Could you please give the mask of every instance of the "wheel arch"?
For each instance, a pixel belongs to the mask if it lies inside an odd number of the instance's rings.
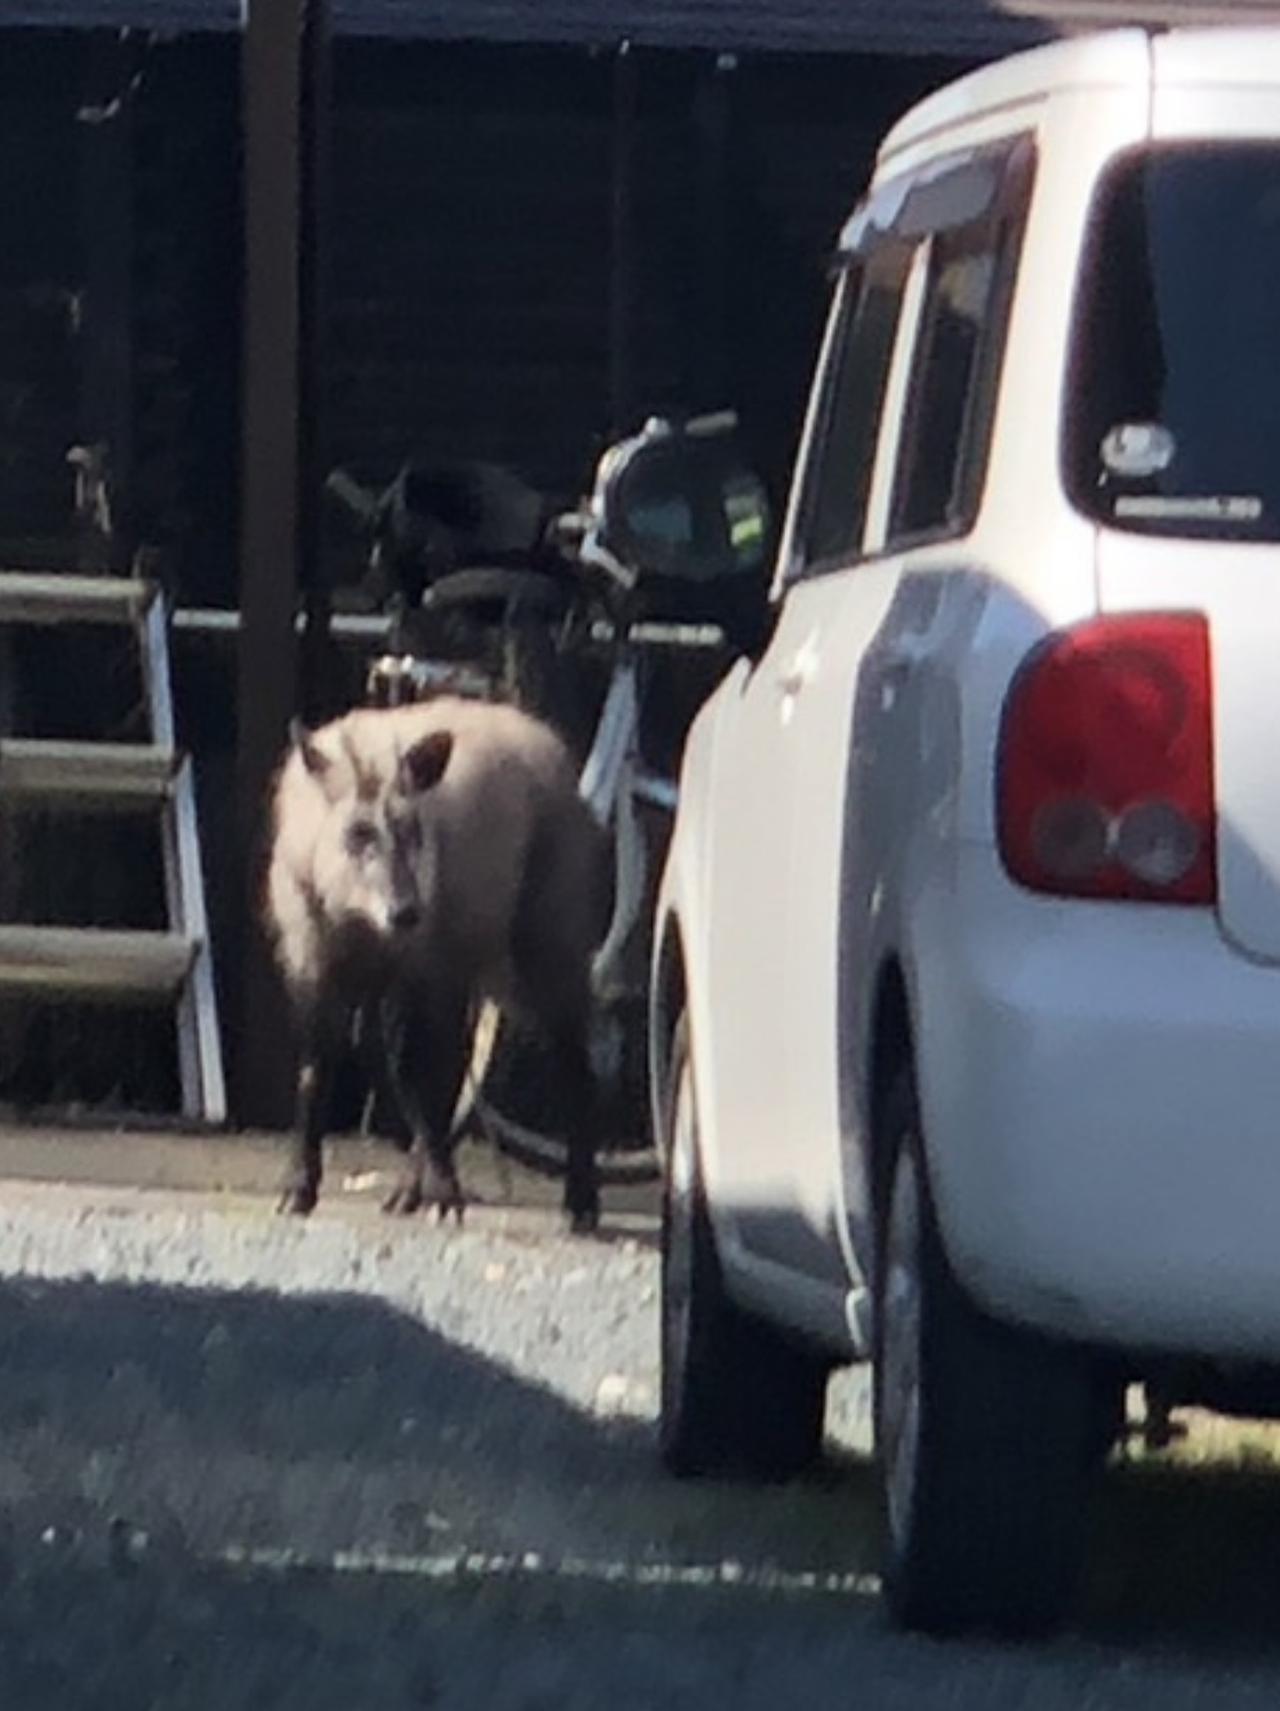
[[[687,994],[686,966],[682,932],[674,911],[669,911],[659,924],[660,935],[654,961],[650,996],[649,1071],[654,1133],[660,1150],[663,1145],[663,1118],[670,1092],[670,1076],[673,1038],[677,1023],[686,1006]]]
[[[873,1220],[877,1220],[887,1196],[892,1137],[888,1114],[889,1094],[902,1067],[913,1062],[915,1050],[915,1029],[908,983],[902,963],[896,955],[887,956],[876,981],[869,1034],[867,1100],[869,1149],[868,1153],[869,1183]]]

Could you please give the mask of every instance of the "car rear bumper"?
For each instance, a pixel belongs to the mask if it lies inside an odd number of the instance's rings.
[[[918,1064],[931,1179],[947,1250],[962,1282],[988,1309],[1048,1331],[1105,1345],[1280,1360],[1280,970],[1255,964],[1229,949],[1208,910],[1056,901],[1033,897],[1009,884],[989,851],[969,847],[960,856],[957,887],[927,898],[915,913],[915,943],[929,951],[914,958]]]

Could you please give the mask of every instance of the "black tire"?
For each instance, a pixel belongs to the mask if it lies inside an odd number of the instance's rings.
[[[504,630],[502,638],[502,661],[499,676],[502,696],[523,710],[559,728],[561,721],[559,656],[550,629],[536,618],[514,622]]]
[[[568,1114],[550,1055],[538,1035],[505,1018],[498,1022],[492,1049],[473,1058],[473,1076],[477,1089],[473,1110],[477,1128],[496,1149],[523,1166],[545,1176],[562,1177],[568,1168],[568,1149],[565,1137]],[[647,1102],[638,1096],[634,1074],[598,1088],[600,1127],[596,1156],[597,1177],[602,1187],[637,1185],[654,1181],[660,1174],[659,1155],[652,1142]]]
[[[659,1436],[660,1456],[669,1470],[682,1478],[733,1472],[761,1479],[787,1479],[803,1472],[822,1451],[828,1364],[769,1325],[743,1312],[726,1294],[699,1169],[696,1114],[687,1020],[681,1017],[673,1039],[666,1131],[662,1243],[661,1320],[662,1379]]]
[[[1089,1474],[1097,1459],[1098,1382],[1088,1355],[986,1315],[970,1300],[949,1269],[930,1195],[914,1079],[903,1071],[882,1110],[888,1151],[880,1215],[875,1340],[875,1425],[886,1521],[884,1589],[891,1616],[902,1626],[941,1635],[977,1630],[1016,1638],[1039,1634],[1058,1626],[1069,1610],[1081,1561]]]
[[[537,571],[508,567],[473,567],[449,573],[434,582],[425,593],[419,610],[427,615],[446,610],[465,611],[474,614],[477,621],[492,627],[500,624],[517,612],[528,618],[536,617],[549,624],[563,618],[573,598],[572,584]]]

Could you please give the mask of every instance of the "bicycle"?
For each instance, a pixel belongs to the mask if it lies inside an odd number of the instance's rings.
[[[658,1170],[647,1107],[647,922],[676,802],[679,749],[689,720],[728,662],[726,637],[761,599],[770,525],[767,495],[735,450],[736,419],[724,413],[675,425],[654,417],[637,434],[607,447],[597,466],[590,495],[579,509],[543,516],[525,564],[451,566],[424,581],[418,608],[399,607],[390,648],[369,666],[366,699],[385,706],[444,692],[508,698],[559,725],[581,753],[580,791],[609,837],[613,864],[609,922],[594,961],[593,1061],[601,1094],[600,1181],[612,1186],[650,1180]],[[564,1167],[555,1089],[536,1040],[490,1010],[477,1023],[469,1087],[454,1121],[459,1131],[472,1121],[500,1151],[540,1171],[558,1174]],[[374,496],[336,471],[329,489],[398,551],[392,526],[406,483]],[[588,697],[599,705],[585,732],[582,711]]]

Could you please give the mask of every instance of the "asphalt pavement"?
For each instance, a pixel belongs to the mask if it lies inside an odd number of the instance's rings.
[[[828,1459],[813,1478],[784,1489],[670,1482],[655,1463],[657,1252],[652,1190],[612,1197],[601,1240],[574,1240],[561,1231],[552,1189],[471,1151],[462,1170],[479,1199],[462,1230],[378,1213],[386,1155],[357,1145],[337,1149],[320,1211],[305,1224],[272,1214],[279,1150],[267,1143],[43,1134],[0,1131],[0,1705],[4,1711],[463,1708],[485,1711],[662,1711],[685,1707],[1035,1710],[1273,1706],[1280,1697],[1280,1479],[1269,1466],[1129,1467],[1111,1475],[1101,1499],[1088,1593],[1074,1630],[1050,1645],[936,1644],[891,1633],[877,1603],[875,1510],[862,1379],[845,1375],[834,1388]]]

